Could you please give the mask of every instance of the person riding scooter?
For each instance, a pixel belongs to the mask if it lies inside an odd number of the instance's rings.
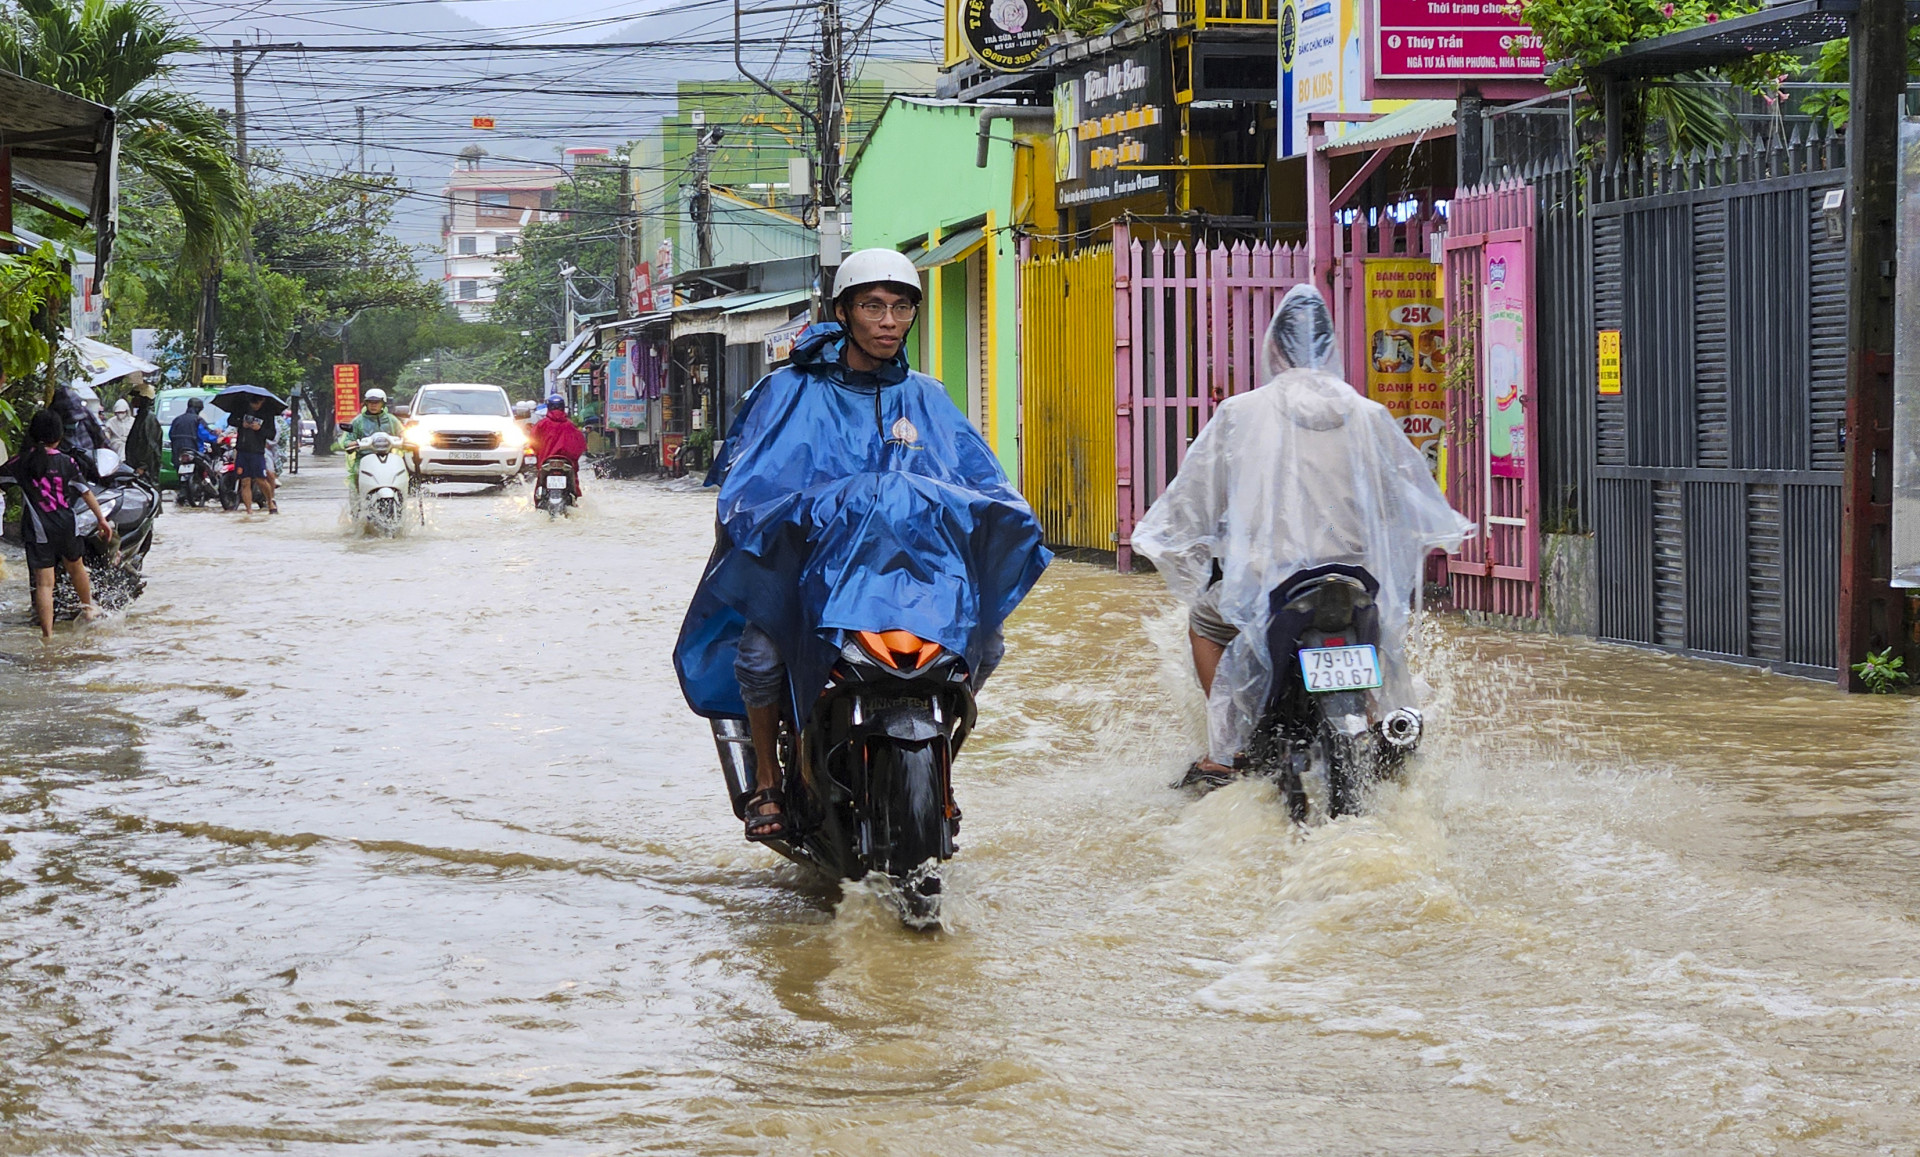
[[[360,454],[354,447],[357,443],[378,433],[385,433],[397,440],[402,436],[402,426],[400,420],[386,409],[386,393],[378,388],[368,389],[363,398],[363,411],[354,418],[333,449],[347,452],[347,486],[350,495],[358,495],[358,473]]]
[[[570,492],[576,500],[581,494],[579,482],[579,463],[587,448],[584,432],[568,418],[565,400],[557,395],[547,398],[545,414],[531,429],[531,438],[536,464],[543,464],[553,458],[564,459],[572,467]]]
[[[1301,284],[1287,292],[1269,327],[1262,354],[1263,387],[1223,401],[1192,444],[1174,480],[1132,532],[1132,547],[1151,560],[1173,593],[1189,605],[1189,632],[1194,668],[1208,700],[1210,751],[1190,768],[1182,786],[1217,786],[1234,776],[1275,675],[1267,648],[1272,592],[1308,568],[1344,563],[1365,569],[1379,583],[1382,685],[1374,699],[1382,712],[1417,705],[1403,655],[1406,630],[1427,554],[1432,548],[1456,549],[1473,525],[1449,506],[1422,456],[1390,412],[1343,380],[1331,315],[1317,290]]]
[[[954,406],[940,381],[909,369],[904,346],[922,298],[918,273],[910,259],[893,250],[869,249],[849,255],[832,284],[835,321],[813,325],[799,337],[788,365],[765,377],[745,396],[705,482],[719,487],[717,547],[685,620],[674,657],[684,693],[694,712],[715,720],[746,718],[752,738],[756,782],[741,806],[749,841],[780,840],[792,834],[778,755],[783,715],[803,725],[849,632],[895,630],[962,656],[976,690],[1002,657],[1001,625],[1051,561],[1037,520],[984,439]]]

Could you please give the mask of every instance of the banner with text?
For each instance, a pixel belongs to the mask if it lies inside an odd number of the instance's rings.
[[[1492,78],[1535,81],[1545,75],[1545,62],[1540,39],[1516,14],[1517,6],[1506,0],[1373,0],[1373,75],[1380,79],[1435,79]]]
[[[1400,422],[1409,439],[1427,458],[1430,468],[1437,469],[1441,438],[1445,424],[1445,335],[1438,266],[1423,258],[1364,261],[1365,319],[1368,335],[1366,377],[1368,396],[1384,405]]]
[[[1169,172],[1138,171],[1139,167],[1171,164],[1171,124],[1178,119],[1167,92],[1164,48],[1156,43],[1121,56],[1087,64],[1054,87],[1054,104],[1057,204],[1063,208],[1163,191],[1171,186]]]

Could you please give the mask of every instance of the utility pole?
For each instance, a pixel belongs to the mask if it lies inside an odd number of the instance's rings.
[[[1920,256],[1897,254],[1895,219],[1898,202],[1898,125],[1906,81],[1907,21],[1904,0],[1861,0],[1850,35],[1850,107],[1848,129],[1848,387],[1844,473],[1838,673],[1842,687],[1863,689],[1849,667],[1886,648],[1905,652],[1903,602],[1891,586],[1891,558],[1887,543],[1891,527],[1895,262]]]
[[[841,261],[840,198],[842,131],[845,114],[846,58],[839,0],[818,0],[819,40],[812,77],[816,92],[812,107],[802,104],[747,70],[742,55],[742,19],[745,14],[764,15],[805,9],[805,2],[771,7],[742,8],[743,0],[734,0],[736,69],[744,77],[803,117],[814,130],[811,205],[817,219],[821,281],[820,306],[824,307],[834,273]]]
[[[366,273],[368,266],[367,238],[369,193],[365,183],[366,171],[365,140],[365,110],[363,106],[356,106],[356,164],[355,175],[359,182],[358,197],[359,256],[358,265],[361,272]]]
[[[198,385],[214,373],[218,320],[218,291],[222,273],[217,262],[202,278],[201,297],[196,319],[195,353],[192,362],[191,384]],[[243,182],[249,183],[247,174],[248,154],[245,89],[246,78],[265,57],[266,48],[248,50],[243,41],[236,39],[232,41],[233,128],[235,149],[234,154]],[[243,59],[250,50],[254,54],[251,63]]]
[[[619,258],[616,273],[617,310],[624,310],[636,315],[641,312],[633,298],[633,275],[635,263],[635,245],[634,230],[637,223],[633,215],[631,153],[617,154],[619,166],[619,192],[617,225],[619,242]]]
[[[694,158],[694,170],[696,189],[690,208],[696,228],[697,264],[700,269],[710,268],[714,261],[712,228],[710,172],[712,151],[725,134],[718,126],[710,127],[699,125]]]
[[[845,61],[839,0],[820,0],[820,39],[819,68],[816,83],[816,128],[818,156],[816,202],[819,207],[819,256],[822,272],[823,302],[841,258],[839,197],[841,174],[842,129],[845,103]]]

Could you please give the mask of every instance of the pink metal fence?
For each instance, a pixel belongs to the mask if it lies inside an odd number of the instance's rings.
[[[1450,356],[1466,362],[1467,372],[1450,372],[1445,440],[1447,493],[1452,505],[1478,524],[1480,534],[1447,560],[1456,607],[1524,618],[1539,615],[1539,511],[1532,261],[1535,199],[1531,187],[1515,182],[1462,192],[1450,205],[1450,227],[1445,240],[1444,288]],[[1497,453],[1496,436],[1504,442],[1506,454]]]
[[[1310,279],[1310,259],[1303,247],[1237,243],[1229,245],[1143,243],[1131,239],[1125,223],[1114,227],[1115,279],[1115,382],[1118,506],[1117,567],[1131,569],[1131,530],[1177,472],[1189,446],[1220,401],[1258,386],[1258,349],[1266,326],[1286,289]]]

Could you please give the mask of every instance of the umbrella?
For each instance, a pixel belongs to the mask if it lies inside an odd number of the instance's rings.
[[[265,399],[265,404],[259,412],[270,418],[277,417],[287,410],[287,402],[265,389],[250,385],[236,385],[225,388],[211,400],[211,404],[232,415],[250,411],[247,406],[252,398]]]

